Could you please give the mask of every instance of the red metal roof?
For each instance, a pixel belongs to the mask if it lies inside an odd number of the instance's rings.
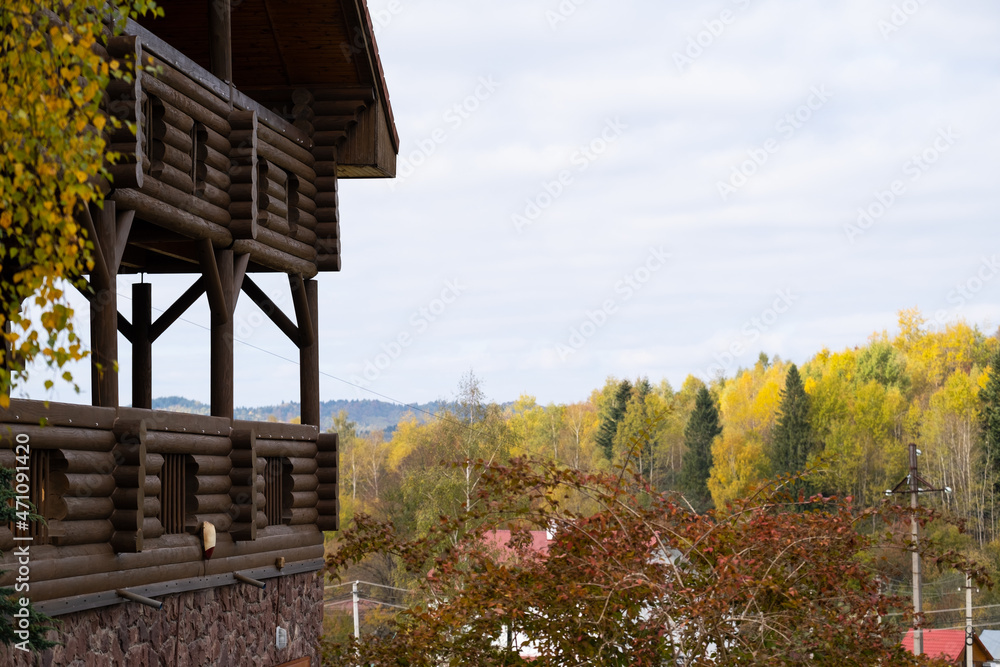
[[[923,629],[923,654],[933,658],[941,657],[950,662],[954,662],[963,656],[965,648],[965,630],[957,629]],[[903,639],[902,644],[904,648],[911,652],[913,651],[913,630],[909,629]],[[993,659],[982,644],[978,637],[974,637],[976,644],[985,652],[989,659]]]
[[[503,550],[508,550],[507,546],[511,539],[511,530],[494,530],[484,534],[485,541]],[[546,531],[529,531],[530,535],[532,539],[531,550],[543,555],[547,553],[550,540]]]

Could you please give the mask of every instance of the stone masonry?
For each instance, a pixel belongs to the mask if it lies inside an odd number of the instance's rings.
[[[0,648],[0,664],[15,667],[45,667],[192,666],[243,667],[252,665],[271,666],[309,656],[314,666],[320,665],[317,647],[322,629],[323,607],[323,581],[316,572],[268,579],[266,591],[240,584],[159,597],[165,603],[161,611],[130,602],[56,617],[59,628],[48,637],[63,644],[35,656],[7,647]],[[288,631],[288,646],[280,651],[275,646],[276,627],[280,625]]]

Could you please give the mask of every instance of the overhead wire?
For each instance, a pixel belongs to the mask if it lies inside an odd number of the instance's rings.
[[[480,431],[464,423],[427,410],[373,390],[319,369],[318,373],[322,376],[332,379],[414,411],[425,414],[436,420],[448,423],[465,429],[470,432],[482,435]],[[250,343],[234,336],[233,340],[247,347],[269,355],[296,366],[300,366],[300,361],[291,359],[273,351]],[[212,331],[207,326],[179,316],[177,320],[202,329],[206,331]],[[131,297],[120,293],[118,297],[131,301]],[[162,314],[165,310],[151,306],[151,309]]]

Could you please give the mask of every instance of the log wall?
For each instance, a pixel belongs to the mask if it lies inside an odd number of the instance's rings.
[[[31,600],[38,602],[270,565],[280,557],[290,564],[323,557],[323,529],[336,524],[335,503],[330,503],[330,484],[336,487],[336,454],[330,455],[330,435],[320,435],[316,426],[231,421],[221,418],[130,408],[97,408],[15,400],[7,411],[0,411],[0,466],[18,466],[16,446],[20,443],[46,453],[49,471],[42,510],[48,521],[48,535],[31,543]],[[0,530],[1,570],[0,585],[11,585],[16,572],[15,537],[24,534],[4,525]],[[205,520],[216,526],[218,542],[212,560],[203,561],[200,528]],[[179,457],[183,462],[183,484],[166,483],[162,474],[166,457]],[[183,506],[183,529],[168,534],[162,512]],[[278,460],[282,473],[279,487],[270,487],[264,475],[268,460]],[[281,502],[277,520],[268,521],[266,502],[269,492]]]

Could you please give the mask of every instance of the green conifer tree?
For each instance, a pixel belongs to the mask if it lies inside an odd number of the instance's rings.
[[[809,398],[805,391],[802,380],[796,365],[792,364],[787,373],[785,387],[782,392],[778,418],[773,432],[772,467],[775,474],[795,473],[804,469],[815,440],[809,418]]]
[[[1000,491],[1000,346],[990,361],[988,379],[986,385],[980,390],[979,395],[982,405],[980,416],[983,435],[984,462],[993,478],[993,486],[995,491]]]
[[[718,411],[713,398],[707,388],[702,385],[696,396],[695,405],[684,431],[685,451],[683,456],[680,483],[681,489],[690,503],[699,511],[707,509],[713,504],[707,485],[712,463],[711,447],[715,438],[722,433]]]
[[[632,393],[632,384],[627,380],[623,380],[618,386],[613,399],[607,407],[601,421],[598,432],[595,437],[596,443],[601,449],[609,461],[613,460],[614,439],[617,433],[619,423],[624,416]]]

